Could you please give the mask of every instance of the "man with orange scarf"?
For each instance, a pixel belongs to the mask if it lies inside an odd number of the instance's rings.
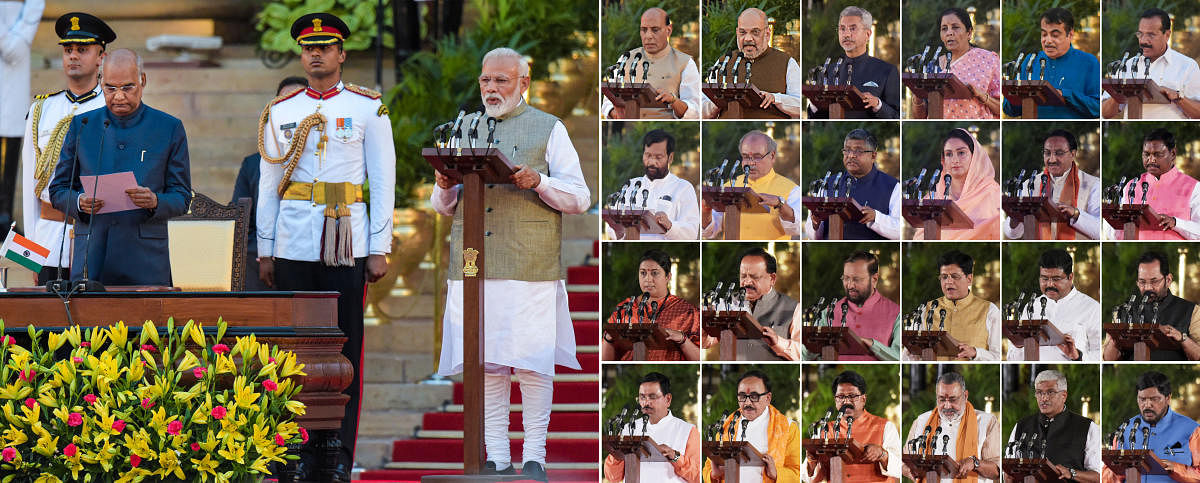
[[[995,168],[986,149],[974,136],[964,129],[955,128],[948,133],[943,143],[941,157],[941,171],[947,175],[937,181],[933,192],[936,199],[951,198],[973,223],[974,227],[958,229],[942,228],[940,235],[941,240],[999,240],[1001,235],[1001,222],[1003,213],[1001,209],[1001,189],[995,178]],[[917,228],[913,240],[924,240],[924,228]],[[946,176],[950,186],[946,186]]]
[[[1173,134],[1169,130],[1158,128],[1145,135],[1143,140],[1142,163],[1146,171],[1138,178],[1121,187],[1121,197],[1127,197],[1132,190],[1134,203],[1147,203],[1158,216],[1157,226],[1138,229],[1138,240],[1167,240],[1200,239],[1200,183],[1196,179],[1181,172],[1175,164],[1176,144]],[[1107,239],[1123,239],[1123,234],[1106,225]]]
[[[742,466],[737,479],[742,483],[782,483],[799,482],[802,474],[802,461],[801,436],[799,428],[783,414],[771,405],[772,398],[770,380],[766,374],[757,370],[750,370],[741,376],[738,382],[737,397],[742,423],[732,426],[738,414],[731,415],[723,422],[722,431],[729,431],[737,435],[736,439],[748,441],[752,446],[763,454],[764,467]],[[704,462],[703,479],[704,483],[725,482],[724,468],[709,459]]]
[[[941,435],[939,441],[931,441],[925,446],[930,453],[953,455],[959,466],[958,472],[952,475],[946,474],[941,475],[940,482],[963,480],[973,483],[997,481],[1000,476],[1001,445],[999,421],[990,413],[976,410],[968,399],[969,394],[962,376],[956,372],[944,372],[937,380],[936,389],[937,407],[918,416],[910,427],[909,440],[921,439],[928,435]],[[905,477],[916,480],[913,469],[905,465],[902,472]]]
[[[842,481],[849,483],[882,482],[894,481],[901,475],[901,444],[897,427],[889,420],[866,411],[867,387],[864,377],[853,371],[844,371],[835,378],[831,384],[835,402],[841,414],[838,421],[839,429],[833,431],[838,434],[846,434],[864,445],[864,455],[862,463],[844,464]],[[812,454],[807,454],[805,482],[830,481],[829,469]]]
[[[1043,192],[1042,176],[1047,176],[1050,184],[1049,196],[1055,207],[1069,222],[1058,222],[1038,223],[1038,239],[1054,240],[1098,239],[1101,226],[1101,213],[1100,178],[1081,171],[1075,161],[1078,147],[1077,137],[1065,130],[1057,129],[1050,132],[1044,140],[1042,153],[1044,164],[1043,175],[1037,176],[1032,187],[1033,194]],[[1003,224],[1005,237],[1009,239],[1020,239],[1025,233],[1024,221],[1005,216],[1007,222]]]

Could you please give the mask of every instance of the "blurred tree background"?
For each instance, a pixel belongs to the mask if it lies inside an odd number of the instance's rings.
[[[1007,180],[1019,174],[1021,170],[1041,171],[1044,167],[1042,153],[1044,146],[1044,138],[1051,130],[1062,129],[1073,134],[1077,139],[1079,148],[1076,154],[1076,163],[1082,171],[1096,176],[1100,175],[1100,151],[1101,147],[1100,124],[1096,121],[1054,121],[1050,123],[1035,121],[1007,120],[1004,124],[1004,132],[1002,146],[1004,162],[1001,179]]]
[[[801,41],[800,29],[801,3],[782,0],[703,0],[703,54],[700,72],[702,76],[713,63],[726,54],[737,49],[736,38],[737,18],[746,8],[759,8],[768,15],[768,27],[772,29],[771,46],[779,49],[793,58],[798,58]]]
[[[844,371],[853,371],[863,376],[867,384],[865,410],[872,414],[890,420],[897,428],[901,428],[900,387],[900,364],[806,364],[802,382],[803,408],[803,417],[801,421],[801,430],[807,438],[808,427],[822,418],[827,410],[835,407],[832,384],[835,378]]]
[[[667,376],[670,380],[672,394],[671,411],[673,415],[694,424],[698,424],[699,410],[697,391],[699,386],[700,368],[699,364],[656,364],[641,363],[637,364],[605,364],[602,369],[603,375],[602,422],[602,430],[607,431],[606,423],[618,414],[626,406],[638,407],[637,397],[641,379],[650,372],[658,372]]]
[[[740,407],[736,399],[738,380],[746,371],[755,370],[763,372],[771,380],[772,406],[794,421],[799,417],[801,398],[801,364],[706,364],[701,379],[703,416],[700,428],[702,436],[708,426],[720,420],[722,414],[731,414]]]
[[[1022,242],[1022,243],[1003,243],[1003,279],[1002,288],[1004,296],[1003,300],[1005,304],[1012,301],[1022,293],[1032,290],[1039,292],[1039,260],[1042,253],[1052,248],[1065,249],[1072,255],[1074,263],[1073,270],[1075,288],[1096,300],[1100,300],[1100,242]]]
[[[604,318],[624,299],[641,293],[638,281],[638,270],[639,260],[646,251],[653,249],[661,250],[669,254],[674,265],[672,269],[671,293],[699,306],[699,270],[700,246],[696,243],[660,242],[616,242],[603,244],[603,263],[605,274],[601,302],[601,311]]]
[[[903,391],[902,395],[903,421],[900,431],[902,440],[907,440],[910,427],[920,414],[936,409],[936,388],[937,378],[945,372],[959,372],[965,380],[969,401],[976,411],[986,411],[999,418],[1000,406],[998,399],[1001,393],[1000,364],[904,364]]]
[[[1039,410],[1034,395],[1034,381],[1038,373],[1045,370],[1056,370],[1066,375],[1068,397],[1066,403],[1066,410],[1085,416],[1100,424],[1101,407],[1099,366],[1095,364],[1004,364],[1002,369],[1003,383],[1003,399],[1002,440],[1007,442],[1013,428],[1017,422],[1026,417],[1037,414]]]
[[[1099,0],[1005,0],[1003,6],[1003,62],[1015,60],[1019,53],[1036,53],[1042,50],[1040,42],[1041,29],[1040,20],[1042,13],[1051,8],[1064,8],[1071,12],[1075,22],[1073,47],[1098,57],[1100,48],[1099,14],[1100,10]],[[1113,37],[1111,32],[1106,31],[1105,39]]]
[[[1121,424],[1139,413],[1136,397],[1136,383],[1142,373],[1153,370],[1166,375],[1172,386],[1171,409],[1189,418],[1200,419],[1200,367],[1194,364],[1160,364],[1146,365],[1124,364],[1104,364],[1102,370],[1105,413],[1101,425],[1102,435],[1106,435],[1116,430]]]
[[[823,63],[826,58],[835,59],[845,54],[836,35],[840,12],[847,6],[857,6],[871,13],[875,22],[875,31],[871,38],[868,54],[894,65],[899,65],[901,59],[900,44],[900,0],[812,0],[803,3],[810,6],[805,13],[804,24],[806,48],[801,56],[801,67],[803,72]]]
[[[1102,186],[1108,186],[1118,183],[1122,176],[1136,177],[1145,172],[1141,160],[1141,156],[1144,136],[1155,129],[1166,128],[1174,135],[1176,144],[1176,165],[1180,171],[1195,178],[1200,178],[1200,123],[1172,122],[1174,123],[1104,121],[1104,129],[1102,179]]]
[[[943,253],[956,249],[971,256],[974,260],[972,294],[994,303],[999,307],[1001,270],[999,242],[903,242],[904,270],[902,300],[901,304],[902,314],[906,314],[925,302],[943,296],[938,278],[939,269],[937,265],[938,259]]]
[[[929,55],[933,54],[939,46],[945,48],[940,36],[940,13],[948,8],[959,7],[967,10],[969,15],[974,12],[972,20],[973,26],[972,45],[994,52],[1000,53],[1000,0],[978,0],[965,4],[955,4],[937,0],[909,0],[904,2],[902,17],[903,23],[903,42],[904,48],[903,59],[922,53],[926,46],[930,46]]]
[[[659,7],[667,11],[673,26],[670,45],[690,56],[699,63],[699,3],[694,0],[606,0],[602,2],[601,43],[601,69],[606,68],[616,62],[622,53],[641,46],[640,31],[640,17],[648,8]]]
[[[861,242],[850,244],[835,242],[810,242],[805,244],[804,257],[804,270],[806,274],[802,288],[803,296],[802,305],[807,307],[815,303],[821,297],[835,296],[840,298],[845,296],[841,278],[843,271],[844,260],[853,252],[863,250],[873,253],[879,260],[879,282],[876,289],[886,298],[897,302],[900,298],[900,274],[902,269],[899,244],[892,242]]]
[[[700,123],[687,121],[648,121],[635,122],[619,121],[610,121],[602,123],[602,133],[604,144],[602,155],[604,170],[602,175],[601,198],[599,202],[603,203],[608,194],[616,192],[630,179],[644,175],[642,156],[643,151],[642,140],[645,134],[655,129],[662,129],[675,137],[675,158],[670,167],[671,173],[696,185],[700,183]]]
[[[801,272],[801,242],[725,242],[704,242],[701,256],[704,269],[701,279],[701,291],[711,290],[719,282],[738,283],[739,270],[742,254],[751,248],[760,247],[775,256],[777,263],[777,277],[775,290],[799,301]]]
[[[1101,300],[1102,318],[1105,322],[1111,321],[1112,308],[1128,300],[1129,295],[1139,292],[1136,283],[1137,261],[1143,253],[1153,250],[1164,253],[1169,261],[1173,281],[1170,287],[1171,293],[1191,301],[1200,300],[1200,251],[1190,243],[1168,242],[1128,242],[1126,243],[1105,243],[1103,247],[1102,276],[1104,281]]]
[[[732,163],[740,160],[739,142],[743,135],[752,130],[762,131],[776,141],[778,148],[774,169],[779,174],[799,184],[801,181],[802,167],[801,121],[724,121],[720,122],[703,122],[701,173],[721,165],[724,160],[728,160]]]
[[[905,124],[903,135],[902,154],[903,163],[901,168],[902,180],[918,175],[922,168],[928,168],[926,182],[932,171],[941,167],[941,153],[948,133],[954,128],[963,128],[974,135],[988,152],[989,157],[995,169],[997,182],[999,182],[1001,161],[1000,150],[1000,121],[986,121],[967,123],[960,121],[925,121]]]
[[[1200,57],[1200,32],[1196,31],[1200,24],[1200,3],[1193,0],[1104,0],[1103,5],[1103,27],[1104,33],[1102,67],[1115,60],[1120,60],[1125,52],[1129,52],[1131,56],[1137,53],[1139,49],[1135,35],[1141,12],[1151,8],[1160,8],[1171,14],[1173,21],[1171,47],[1189,57],[1194,58]]]

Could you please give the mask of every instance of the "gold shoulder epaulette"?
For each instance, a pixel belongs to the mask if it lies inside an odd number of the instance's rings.
[[[65,89],[61,90],[60,90],[53,92],[42,94],[35,96],[35,100],[47,99],[49,97],[56,95],[65,91]]]
[[[348,82],[345,86],[346,90],[350,91],[363,96],[373,99],[377,99],[381,98],[381,93],[376,91],[359,86]]]
[[[298,89],[290,94],[289,94],[276,97],[269,105],[274,105],[297,95],[304,91],[304,89]]]

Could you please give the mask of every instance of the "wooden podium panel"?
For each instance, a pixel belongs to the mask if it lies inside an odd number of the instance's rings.
[[[1102,89],[1110,95],[1112,99],[1119,103],[1127,105],[1129,119],[1143,119],[1143,104],[1167,104],[1171,103],[1162,92],[1160,87],[1151,79],[1122,79],[1104,78],[1102,82]]]
[[[846,111],[865,111],[867,107],[861,91],[852,85],[830,85],[804,84],[802,88],[802,94],[820,110],[828,110],[830,119],[844,119]]]
[[[860,221],[863,216],[862,210],[863,206],[849,196],[835,197],[825,197],[805,196],[801,199],[803,206],[812,212],[813,220],[818,223],[828,221],[827,240],[842,240],[844,236],[844,228],[846,223]]]
[[[902,202],[902,215],[911,226],[924,228],[924,240],[939,240],[942,229],[969,229],[974,228],[974,223],[956,203],[948,199],[923,199],[915,200],[907,199]]]
[[[926,119],[944,119],[944,99],[969,99],[973,97],[968,88],[955,74],[948,72],[938,73],[902,73],[902,83],[917,97],[926,100]]]
[[[730,118],[739,119],[744,118],[743,109],[748,108],[759,108],[764,98],[763,92],[750,83],[744,82],[740,83],[703,83],[702,92],[721,110],[728,113]],[[772,104],[765,110],[780,118],[787,119],[791,117],[779,109],[776,105]]]
[[[1025,361],[1040,361],[1040,346],[1056,346],[1064,342],[1064,334],[1048,320],[1038,319],[1036,320],[1004,320],[1002,327],[1003,334],[1016,346],[1023,348]]]
[[[934,360],[938,357],[947,357],[954,358],[958,353],[958,341],[950,335],[948,331],[940,330],[904,330],[902,334],[902,343],[910,354],[922,360]]]
[[[1022,106],[1022,119],[1038,119],[1038,106],[1061,106],[1066,104],[1066,100],[1062,96],[1047,80],[1005,80],[1002,87],[1002,92],[1005,98],[1012,104]]]

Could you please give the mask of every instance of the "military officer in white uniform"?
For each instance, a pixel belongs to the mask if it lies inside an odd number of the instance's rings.
[[[291,34],[303,48],[301,57],[310,87],[276,99],[264,110],[259,127],[259,152],[262,157],[257,220],[260,279],[281,290],[331,290],[340,292],[338,304],[339,326],[348,338],[342,351],[354,368],[354,379],[347,391],[351,398],[347,405],[340,436],[344,454],[332,477],[348,480],[356,439],[361,389],[361,360],[363,337],[363,297],[366,283],[380,279],[387,271],[386,254],[390,253],[392,241],[395,175],[395,151],[390,120],[379,93],[341,81],[341,66],[346,56],[341,43],[351,33],[343,21],[327,12],[304,15],[292,25]]]

